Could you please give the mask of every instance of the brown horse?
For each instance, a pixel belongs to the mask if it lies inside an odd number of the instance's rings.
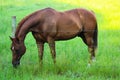
[[[44,8],[46,9],[39,10],[27,16],[22,20],[20,22],[15,33],[15,38],[11,38],[12,44],[11,43],[12,57],[12,63],[15,68],[16,66],[20,64],[20,60],[24,53],[25,53],[26,49],[24,42],[24,40],[28,32],[32,32],[32,34],[34,37],[36,41],[37,46],[38,48],[40,64],[42,61],[44,48],[44,44],[46,41],[49,45],[54,63],[56,62],[55,57],[56,59],[55,42],[55,41],[62,40],[67,40],[76,37],[76,36],[81,37],[84,42],[88,47],[88,51],[90,52],[91,56],[90,55],[90,59],[89,63],[95,56],[95,50],[97,47],[97,31],[98,33],[97,27],[97,23],[96,18],[93,12],[83,9],[75,9],[63,12],[59,12],[53,9],[49,8]]]

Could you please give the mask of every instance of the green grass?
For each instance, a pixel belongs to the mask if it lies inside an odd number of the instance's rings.
[[[46,0],[0,0],[0,79],[3,80],[119,80],[120,78],[120,39],[120,26],[119,28],[120,22],[120,14],[119,7],[120,9],[119,0],[104,0],[106,1],[98,0]],[[26,53],[22,58],[20,68],[19,66],[17,70],[12,67],[11,60],[12,54],[10,50],[10,46],[11,42],[9,38],[11,34],[11,16],[16,15],[17,17],[17,23],[24,17],[32,12],[37,10],[40,9],[46,8],[47,7],[51,7],[57,10],[62,11],[80,7],[85,8],[89,10],[93,10],[96,14],[99,30],[99,43],[98,50],[96,56],[97,61],[96,62],[92,64],[90,68],[87,68],[87,63],[89,59],[89,54],[87,50],[87,46],[84,44],[80,38],[76,38],[71,40],[62,42],[63,41],[56,42],[57,60],[56,66],[55,64],[54,66],[50,53],[49,48],[47,44],[45,44],[44,58],[42,67],[39,66],[38,61],[37,47],[36,46],[35,41],[30,32],[27,36],[25,42],[27,48],[27,52]]]

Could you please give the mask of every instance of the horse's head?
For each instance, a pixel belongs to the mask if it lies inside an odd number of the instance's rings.
[[[11,38],[10,36],[10,38],[12,42],[11,46],[12,56],[12,61],[13,67],[17,67],[20,63],[20,60],[22,56],[25,52],[26,50],[26,46],[25,48],[24,42],[20,41],[18,40],[20,39],[15,38]]]

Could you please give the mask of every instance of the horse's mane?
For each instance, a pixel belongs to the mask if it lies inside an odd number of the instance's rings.
[[[36,13],[40,10],[36,11],[23,18],[18,24],[15,34],[15,36],[16,38],[19,33],[19,31],[24,23],[32,16],[36,14],[34,13]]]

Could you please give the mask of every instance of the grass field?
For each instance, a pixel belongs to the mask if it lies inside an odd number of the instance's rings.
[[[0,80],[119,80],[120,78],[120,9],[119,0],[104,0],[106,1],[98,0],[0,0]],[[40,9],[47,8],[45,7],[50,7],[60,11],[62,11],[80,7],[85,8],[89,10],[93,10],[96,14],[97,19],[98,23],[99,33],[99,37],[98,50],[96,56],[97,61],[96,62],[92,64],[90,68],[87,67],[87,63],[89,59],[89,54],[87,50],[87,46],[84,44],[80,38],[76,38],[71,40],[62,42],[63,41],[56,42],[57,60],[56,66],[55,64],[54,66],[50,53],[49,48],[47,44],[45,44],[44,58],[42,67],[39,66],[38,61],[37,47],[36,46],[35,41],[32,36],[30,32],[25,39],[25,45],[26,43],[27,50],[26,54],[22,57],[21,62],[21,66],[16,69],[13,68],[11,62],[12,52],[11,54],[10,47],[11,42],[9,38],[11,34],[11,16],[16,15],[17,17],[17,23],[24,17],[32,12],[37,10]]]

